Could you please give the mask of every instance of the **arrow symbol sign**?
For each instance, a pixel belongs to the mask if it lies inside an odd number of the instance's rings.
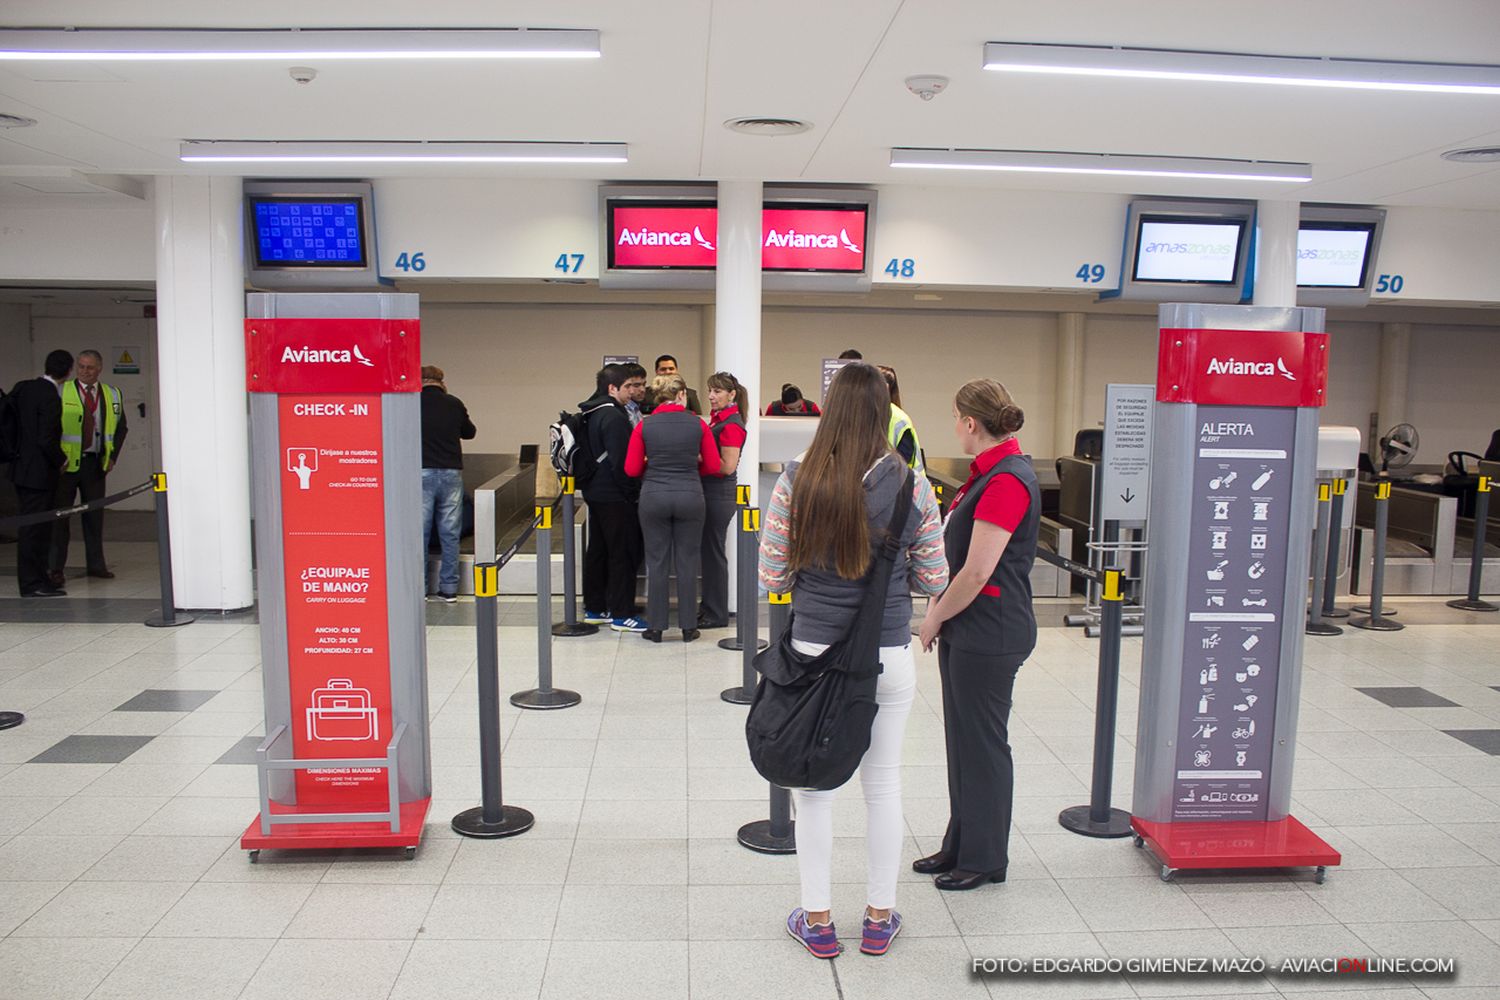
[[[1121,499],[1126,503],[1133,501],[1135,495],[1131,489],[1128,486],[1127,489],[1124,493],[1120,494]]]

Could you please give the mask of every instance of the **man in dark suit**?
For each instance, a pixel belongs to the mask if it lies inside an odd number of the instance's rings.
[[[65,350],[54,350],[46,357],[43,377],[20,381],[13,390],[18,418],[18,453],[11,465],[10,477],[16,488],[21,514],[40,513],[52,509],[65,460],[61,444],[61,383],[68,378],[73,366],[73,356]],[[22,597],[65,597],[65,591],[51,583],[48,574],[48,560],[53,524],[46,522],[18,528],[17,567],[19,590]]]

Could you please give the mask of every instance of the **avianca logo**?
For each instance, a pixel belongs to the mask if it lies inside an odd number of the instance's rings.
[[[1206,375],[1247,375],[1269,377],[1278,375],[1290,381],[1296,381],[1296,377],[1286,365],[1282,358],[1278,357],[1275,363],[1265,362],[1243,361],[1233,359],[1221,360],[1216,357],[1209,360]]]
[[[684,231],[655,231],[642,227],[636,230],[622,229],[617,240],[617,246],[691,246],[695,244],[704,249],[714,252],[715,246],[704,237],[699,226],[694,226],[691,233]]]
[[[767,234],[763,245],[765,248],[836,249],[840,247],[854,254],[861,254],[861,249],[850,240],[846,229],[841,228],[837,237],[824,233],[799,233],[794,228],[781,233],[773,227]]]
[[[305,346],[298,348],[286,346],[281,359],[282,364],[305,363],[328,363],[343,364],[356,363],[366,367],[374,367],[374,363],[364,355],[358,345],[354,345],[352,350],[324,349],[316,349]]]

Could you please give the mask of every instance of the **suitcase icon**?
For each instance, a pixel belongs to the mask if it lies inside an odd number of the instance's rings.
[[[363,741],[378,739],[378,709],[372,706],[369,690],[354,687],[351,679],[328,679],[326,686],[312,691],[312,705],[306,710],[307,739],[321,741]]]

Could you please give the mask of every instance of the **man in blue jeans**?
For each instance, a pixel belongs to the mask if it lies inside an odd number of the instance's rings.
[[[473,439],[477,432],[462,401],[447,392],[442,368],[423,365],[421,401],[423,478],[423,537],[422,564],[425,576],[426,559],[430,548],[432,527],[436,515],[441,552],[438,592],[435,597],[447,603],[456,603],[458,587],[458,551],[463,509],[462,452],[460,441]]]

